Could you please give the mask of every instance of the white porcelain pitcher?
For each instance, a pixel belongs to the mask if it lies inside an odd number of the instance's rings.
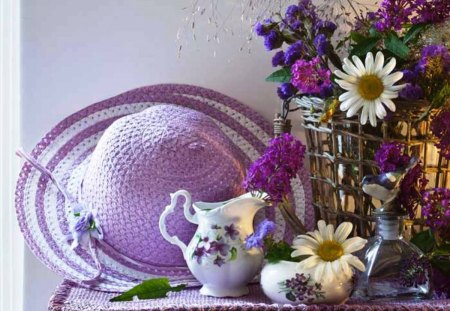
[[[244,243],[246,237],[253,233],[253,219],[258,210],[266,205],[264,200],[253,197],[248,193],[228,201],[213,203],[197,202],[193,203],[194,214],[190,212],[191,202],[191,195],[185,190],[180,190],[171,195],[171,203],[160,216],[159,226],[162,236],[170,243],[178,246],[182,251],[191,273],[204,285],[199,292],[203,295],[218,297],[236,297],[248,294],[247,285],[261,269],[263,258],[262,250],[258,248],[246,249]],[[167,216],[174,211],[179,196],[185,196],[184,215],[188,221],[198,225],[195,235],[187,246],[176,236],[170,236],[167,231],[165,221]]]

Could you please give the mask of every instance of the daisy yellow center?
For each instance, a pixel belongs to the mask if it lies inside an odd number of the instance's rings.
[[[330,262],[340,258],[344,253],[344,250],[341,244],[335,241],[329,240],[327,240],[322,243],[319,246],[317,250],[317,254],[322,260]]]
[[[382,81],[378,76],[374,75],[365,75],[360,78],[360,80],[358,84],[358,92],[362,98],[366,99],[367,100],[373,100],[380,97],[384,90],[384,86]]]

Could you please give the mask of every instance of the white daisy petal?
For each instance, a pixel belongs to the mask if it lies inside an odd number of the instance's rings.
[[[385,89],[381,95],[380,96],[381,99],[394,99],[398,97],[398,93],[396,92],[395,92]]]
[[[332,267],[333,271],[335,274],[335,275],[339,276],[342,272],[342,267],[340,263],[340,260],[336,260],[332,262]]]
[[[295,246],[295,250],[296,251],[292,252],[291,256],[294,257],[305,255],[316,255],[316,252],[312,249],[310,247],[302,246]]]
[[[392,85],[398,81],[402,79],[403,75],[403,73],[401,72],[396,72],[387,76],[382,79],[383,83],[384,86],[388,86]]]
[[[378,74],[379,77],[383,77],[388,75],[388,74],[392,72],[396,65],[396,60],[393,56],[390,61],[388,63]]]
[[[360,110],[364,103],[364,100],[361,98],[359,98],[348,110],[346,115],[347,117],[351,117],[353,116]]]
[[[362,112],[361,111],[360,121],[362,125],[365,125],[366,124],[368,119],[369,109],[368,105],[363,105]]]
[[[349,265],[347,261],[347,259],[345,255],[339,259],[339,262],[341,266],[342,273],[345,279],[347,279],[351,278],[353,274],[352,270]]]
[[[308,232],[307,234],[314,238],[314,239],[318,241],[318,243],[322,243],[323,242],[323,238],[321,236],[319,231],[317,230],[312,231],[314,232]]]
[[[388,90],[396,92],[403,89],[408,84],[401,84],[403,85],[398,85],[386,86],[385,89]]]
[[[344,93],[339,96],[339,101],[341,101],[342,102],[347,100],[356,96],[357,92],[355,91],[349,91]]]
[[[318,229],[322,238],[324,239],[322,240],[327,240],[327,227],[325,221],[321,220],[319,220],[318,223]]]
[[[345,80],[342,80],[336,79],[336,83],[343,89],[349,91],[355,89],[356,85]]]
[[[316,239],[313,238],[307,235],[302,235],[294,240],[293,243],[294,246],[306,246],[311,248],[312,249],[317,249],[317,248],[319,245]]]
[[[319,263],[323,262],[319,256],[315,255],[313,255],[299,262],[298,267],[300,269],[310,269],[316,267]]]
[[[344,248],[344,252],[345,254],[349,254],[359,250],[363,248],[367,242],[367,240],[363,239],[360,237],[353,237],[349,239],[348,239],[342,243],[342,247]]]
[[[362,272],[366,271],[365,270],[365,266],[357,257],[353,255],[349,255],[346,259],[349,264]]]
[[[374,60],[373,55],[370,51],[366,56],[365,63],[366,70],[368,74],[373,74],[374,72]]]
[[[386,117],[387,113],[380,99],[376,98],[378,99],[375,99],[375,103],[374,104],[376,108],[376,114],[379,119],[384,119]]]
[[[396,111],[396,107],[394,103],[391,99],[383,99],[382,102],[390,111],[394,112]]]
[[[340,104],[339,109],[342,111],[346,111],[357,102],[362,99],[358,98],[360,97],[354,97],[345,101]]]
[[[335,277],[332,267],[331,262],[326,262],[325,265],[323,278],[325,282],[331,282]]]
[[[371,102],[367,104],[369,107],[369,116],[370,124],[374,127],[378,126],[377,125],[377,123],[376,108],[374,102],[371,101]]]
[[[374,73],[377,74],[382,70],[384,63],[384,56],[382,52],[377,52],[375,60],[374,69]]]
[[[362,76],[363,72],[360,71],[350,60],[346,58],[343,62],[344,62],[343,68],[345,72],[346,72],[350,75],[352,75],[358,77]]]
[[[322,280],[325,268],[325,264],[323,263],[321,263],[317,265],[314,271],[314,278],[316,281],[317,282],[322,282]]]
[[[334,226],[332,224],[328,224],[325,231],[326,233],[326,239],[324,240],[332,241],[334,237]]]
[[[335,72],[334,70],[334,74],[338,77],[342,79],[351,83],[356,83],[358,81],[356,77],[354,76],[349,75],[345,73],[340,70],[336,70]]]
[[[362,73],[366,72],[366,70],[364,66],[364,65],[359,57],[355,55],[353,55],[352,58],[353,62],[360,72]]]
[[[348,236],[351,232],[353,227],[352,223],[348,222],[343,222],[338,226],[334,235],[334,240],[335,240],[340,243],[343,243]]]

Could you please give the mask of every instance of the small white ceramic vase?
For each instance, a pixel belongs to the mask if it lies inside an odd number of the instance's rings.
[[[261,285],[264,292],[273,302],[280,304],[291,304],[295,305],[302,304],[341,304],[345,302],[350,295],[353,285],[351,278],[345,282],[336,281],[325,283],[318,283],[310,274],[299,271],[297,267],[298,262],[280,261],[279,263],[271,264],[266,264],[262,270],[261,275]]]

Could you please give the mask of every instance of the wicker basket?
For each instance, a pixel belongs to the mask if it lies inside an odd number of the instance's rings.
[[[373,160],[374,153],[384,141],[397,141],[406,145],[410,154],[420,157],[428,180],[428,187],[446,186],[450,182],[449,171],[449,161],[439,155],[430,132],[430,120],[437,111],[433,111],[422,121],[416,122],[430,104],[425,101],[408,102],[402,101],[396,102],[397,110],[388,121],[380,121],[375,129],[370,125],[361,125],[357,117],[347,118],[344,113],[337,111],[331,120],[325,123],[319,122],[324,109],[323,103],[305,98],[295,99],[298,109],[302,112],[310,165],[310,171],[313,190],[313,203],[317,219],[324,219],[328,222],[337,224],[343,221],[349,221],[353,223],[357,234],[364,237],[374,235],[373,227],[374,218],[372,214],[375,208],[380,206],[381,202],[363,193],[360,184],[364,176],[368,174],[376,174],[380,171],[377,165]],[[414,230],[423,230],[423,221],[418,210]]]

